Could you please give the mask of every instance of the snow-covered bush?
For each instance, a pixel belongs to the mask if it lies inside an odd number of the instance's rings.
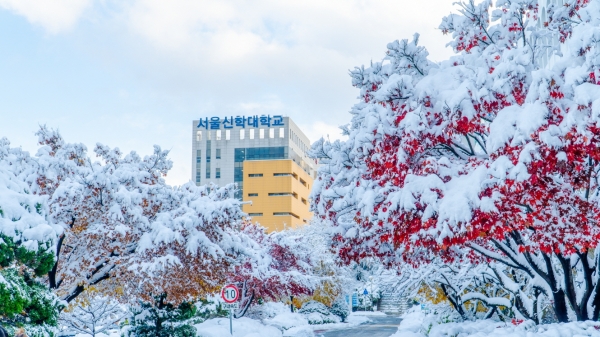
[[[17,268],[0,269],[0,325],[5,327],[10,335],[14,335],[17,330],[23,328],[28,336],[34,337],[51,336],[56,332],[56,327],[58,322],[59,310],[63,308],[63,303],[45,286],[27,274],[21,274]]]
[[[290,306],[280,302],[273,302],[269,301],[267,302],[263,302],[262,304],[253,306],[247,311],[246,317],[259,320],[269,319],[274,317],[280,314],[290,312]]]
[[[228,315],[229,311],[223,308],[216,296],[210,296],[206,299],[201,299],[195,303],[195,312],[193,318],[190,319],[190,324],[197,324],[209,319],[217,317],[224,317]]]
[[[338,297],[333,303],[329,311],[333,314],[340,318],[340,319],[343,323],[349,315],[350,313],[349,307],[343,297]]]
[[[108,330],[117,327],[120,321],[129,316],[129,313],[115,300],[106,296],[98,296],[93,292],[86,292],[81,297],[77,303],[73,303],[61,313],[60,322],[68,329],[80,333],[90,335],[93,337],[100,333],[104,333]]]
[[[305,316],[310,324],[318,324],[335,323],[339,322],[339,318],[335,315],[331,313],[329,308],[323,304],[319,302],[315,301],[310,301],[303,304],[302,308],[297,312]]]
[[[155,300],[153,303],[143,302],[136,306],[131,308],[132,315],[128,326],[123,330],[126,336],[131,337],[196,337],[196,329],[188,321],[196,314],[196,308],[194,304],[189,302],[184,302],[177,306],[167,302],[166,299],[167,295],[155,296]]]
[[[307,319],[304,315],[297,313],[288,312],[284,312],[279,314],[272,318],[264,320],[264,323],[278,328],[283,331],[297,326],[308,325],[309,323]]]

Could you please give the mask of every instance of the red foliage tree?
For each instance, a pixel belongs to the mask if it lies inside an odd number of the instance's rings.
[[[244,251],[237,263],[232,269],[227,280],[239,285],[242,293],[241,304],[236,316],[240,317],[244,315],[255,299],[278,300],[293,296],[308,295],[317,286],[319,279],[313,272],[313,264],[311,260],[310,248],[306,244],[302,237],[297,236],[292,232],[275,232],[268,234],[264,233],[264,228],[253,224],[246,224],[241,232],[247,236],[248,249]]]
[[[600,319],[600,262],[596,247],[600,237],[600,221],[598,172],[600,168],[600,88],[596,79],[599,75],[600,5],[598,1],[572,0],[561,6],[550,6],[542,17],[537,0],[503,0],[491,9],[491,1],[462,3],[460,13],[445,17],[440,28],[453,36],[452,46],[458,54],[438,65],[427,60],[427,52],[417,44],[418,38],[390,43],[385,61],[352,71],[353,84],[361,90],[361,101],[354,106],[352,124],[344,129],[349,136],[349,141],[329,143],[322,141],[313,147],[313,154],[324,162],[313,192],[316,215],[333,220],[337,228],[335,242],[341,256],[348,261],[374,255],[390,265],[401,263],[426,263],[437,256],[450,261],[467,255],[475,262],[496,261],[527,276],[522,282],[533,284],[536,294],[550,298],[559,321],[567,321],[569,311],[579,320]],[[537,311],[531,310],[529,317],[538,321]]]

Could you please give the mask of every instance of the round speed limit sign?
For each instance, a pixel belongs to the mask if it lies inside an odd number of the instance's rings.
[[[240,292],[238,288],[234,285],[233,284],[229,284],[224,287],[221,292],[221,296],[225,303],[232,304],[230,303],[235,303],[239,298]]]

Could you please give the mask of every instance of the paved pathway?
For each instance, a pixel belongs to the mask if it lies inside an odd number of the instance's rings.
[[[372,322],[357,326],[353,328],[340,330],[324,331],[315,331],[315,335],[321,337],[388,337],[395,333],[401,320],[399,317],[393,316],[369,316]]]

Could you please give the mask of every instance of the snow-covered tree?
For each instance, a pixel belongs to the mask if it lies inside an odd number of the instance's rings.
[[[62,308],[63,304],[50,290],[47,286],[34,278],[27,272],[13,267],[0,270],[0,325],[7,329],[10,335],[15,335],[16,332],[22,330],[29,336],[37,336],[41,337],[52,336],[56,329],[59,312]]]
[[[19,172],[30,165],[28,158],[20,149],[11,149],[8,141],[3,138],[0,142],[0,326],[5,327],[12,336],[19,330],[31,336],[49,336],[53,331],[57,323],[58,313],[63,304],[39,279],[46,275],[54,263],[54,244],[60,231],[60,227],[49,224],[46,218],[48,211],[45,197],[34,195],[26,182],[19,178]]]
[[[331,313],[339,317],[342,322],[345,322],[346,318],[350,315],[350,310],[348,306],[348,305],[343,297],[339,297],[334,300],[334,301],[330,309],[329,309]]]
[[[118,323],[129,314],[118,301],[106,296],[97,296],[93,293],[83,293],[88,295],[83,299],[78,299],[75,304],[61,313],[60,322],[68,329],[94,337],[100,333],[104,333],[108,330],[116,327]]]
[[[563,6],[550,5],[542,17],[538,0],[487,0],[480,3],[469,1],[460,4],[460,13],[445,17],[440,28],[454,38],[450,45],[458,54],[440,63],[431,62],[425,49],[418,45],[418,37],[390,43],[384,60],[351,72],[353,85],[360,89],[361,101],[352,108],[352,123],[344,128],[349,140],[333,142],[319,141],[313,148],[313,155],[323,163],[313,190],[315,215],[333,220],[336,226],[335,242],[341,257],[348,261],[373,256],[391,266],[403,264],[425,264],[439,258],[447,262],[469,259],[473,263],[498,263],[504,266],[496,277],[519,298],[531,319],[539,313],[533,299],[537,293],[548,298],[559,321],[598,319],[600,315],[600,253],[596,248],[600,234],[599,217],[600,123],[600,81],[600,0],[566,0]],[[551,61],[541,56],[551,54]],[[511,271],[520,273],[515,279]]]
[[[167,300],[167,295],[164,294],[156,296],[152,302],[141,302],[131,308],[132,316],[128,326],[123,329],[125,336],[138,337],[192,337],[196,336],[196,328],[188,322],[196,313],[196,306],[190,302],[183,302],[178,305],[174,305]]]
[[[95,286],[112,277],[120,281],[109,283],[119,288],[117,293],[123,294],[122,299],[151,301],[155,296],[167,294],[170,302],[178,303],[215,292],[224,281],[228,269],[245,245],[238,235],[242,217],[239,201],[233,198],[234,186],[219,188],[213,186],[197,187],[190,183],[179,187],[170,187],[163,179],[172,165],[167,158],[168,153],[155,146],[153,155],[142,158],[134,152],[124,156],[120,151],[98,144],[94,150],[97,160],[89,156],[85,145],[66,143],[58,132],[42,126],[38,132],[40,148],[34,157],[18,149],[11,148],[5,140],[0,146],[0,168],[7,168],[7,177],[0,171],[4,183],[0,184],[1,194],[2,234],[20,242],[28,251],[49,250],[55,258],[43,260],[45,266],[49,264],[48,283],[64,301],[71,302],[89,286]]]
[[[313,273],[314,267],[311,257],[311,247],[306,242],[307,237],[293,230],[266,234],[264,228],[254,224],[246,224],[241,234],[245,235],[248,248],[238,257],[238,261],[231,269],[228,280],[239,285],[241,293],[240,308],[236,314],[237,318],[243,316],[256,299],[273,300],[287,299],[291,296],[296,296],[309,294],[315,289],[321,278]]]

